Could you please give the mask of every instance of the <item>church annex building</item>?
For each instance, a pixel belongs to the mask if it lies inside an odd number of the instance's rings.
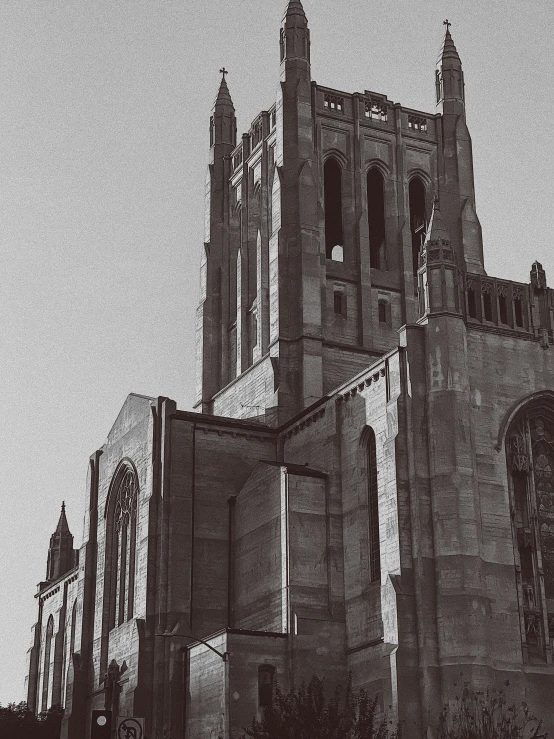
[[[281,83],[275,106],[259,114],[248,132],[237,138],[235,111],[224,73],[211,117],[205,236],[201,264],[201,296],[197,314],[197,404],[194,412],[180,411],[172,399],[129,394],[103,446],[90,457],[83,545],[74,551],[64,509],[50,543],[46,580],[38,585],[36,622],[28,656],[27,701],[37,713],[56,703],[64,705],[63,739],[89,737],[91,710],[110,708],[115,715],[143,717],[147,738],[230,739],[264,711],[276,682],[285,688],[317,674],[331,686],[352,676],[354,689],[365,688],[393,721],[404,720],[406,737],[434,736],[440,707],[454,696],[462,679],[479,688],[509,684],[508,698],[526,700],[554,733],[554,294],[538,261],[532,265],[529,283],[516,283],[486,274],[474,192],[471,138],[466,123],[462,65],[448,25],[435,74],[437,113],[408,109],[377,92],[346,93],[311,82],[309,25],[300,0],[289,0],[280,31]]]

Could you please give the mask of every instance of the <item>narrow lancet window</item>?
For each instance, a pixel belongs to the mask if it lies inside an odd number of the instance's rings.
[[[375,168],[371,168],[367,175],[367,202],[370,248],[370,266],[379,269],[385,269],[386,265],[385,254],[385,221],[384,198],[384,181],[381,172]]]
[[[54,625],[53,617],[51,615],[48,621],[45,635],[44,650],[43,672],[42,693],[41,710],[45,712],[48,708],[48,701],[50,682],[50,671],[53,633]]]
[[[419,255],[425,239],[426,223],[425,188],[423,183],[419,177],[415,177],[410,181],[409,188],[410,228],[411,232],[412,242],[413,271],[416,275],[419,264]]]
[[[340,165],[334,158],[330,158],[325,162],[324,169],[324,194],[326,255],[328,259],[335,259],[335,261],[343,261],[343,234],[342,211],[342,174]],[[340,247],[340,251],[335,249],[335,247]]]

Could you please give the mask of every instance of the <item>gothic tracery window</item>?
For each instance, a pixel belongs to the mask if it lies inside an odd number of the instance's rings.
[[[520,414],[510,427],[506,442],[512,494],[512,516],[515,532],[515,545],[518,551],[519,561],[518,577],[524,628],[523,639],[524,653],[529,661],[544,660],[546,643],[554,637],[554,633],[545,633],[545,623],[554,625],[554,415],[535,406],[525,413]]]
[[[131,467],[127,467],[120,480],[117,491],[113,511],[113,565],[111,626],[119,625],[133,617],[135,560],[136,531],[138,485],[135,472]]]
[[[538,524],[544,574],[544,582],[546,598],[554,600],[554,481],[553,477],[554,469],[554,426],[542,417],[538,416],[531,421],[530,426],[531,443],[533,456],[533,471],[535,487]]]

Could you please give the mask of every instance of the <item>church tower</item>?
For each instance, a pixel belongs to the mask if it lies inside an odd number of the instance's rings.
[[[466,124],[463,71],[448,23],[436,70],[437,115],[407,109],[378,92],[346,93],[315,84],[311,78],[309,25],[301,0],[289,0],[280,29],[280,83],[275,107],[260,113],[237,144],[235,134],[235,113],[225,79],[225,70],[211,121],[211,143],[206,208],[206,238],[203,254],[197,342],[198,354],[197,409],[209,414],[256,419],[276,426],[324,397],[344,381],[398,345],[398,329],[420,318],[417,271],[434,195],[440,196],[442,217],[450,234],[457,269],[484,275],[480,225],[475,210],[471,140]]]

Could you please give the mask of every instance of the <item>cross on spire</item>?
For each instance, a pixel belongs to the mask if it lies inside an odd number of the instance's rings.
[[[226,68],[224,67],[219,70],[220,72],[223,76],[223,80],[225,80],[225,77],[227,73],[228,75],[228,70],[224,69]]]
[[[446,26],[447,34],[449,31],[449,29],[452,24],[450,23],[448,19],[447,19],[443,21],[443,25]]]

